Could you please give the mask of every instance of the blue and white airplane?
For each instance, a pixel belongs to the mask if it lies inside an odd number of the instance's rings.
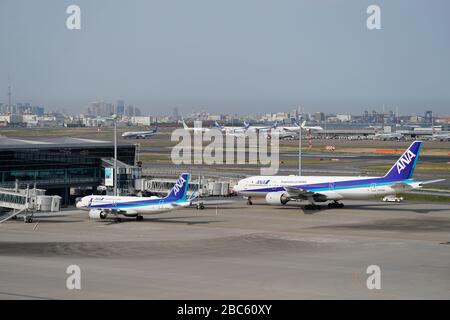
[[[214,126],[214,128],[218,129],[222,132],[226,134],[241,133],[245,133],[246,131],[250,126],[249,124],[245,123],[244,122],[244,127],[232,127],[220,125],[217,121],[215,121]]]
[[[253,126],[249,123],[244,121],[244,124],[247,130],[254,131],[258,133],[261,132],[267,132],[274,129],[277,129],[278,125],[278,122],[276,122],[271,126]]]
[[[77,208],[89,211],[89,217],[92,219],[106,219],[108,215],[113,215],[116,219],[116,221],[121,222],[120,215],[127,217],[135,217],[137,221],[143,220],[143,215],[147,215],[158,214],[174,210],[180,208],[190,206],[193,198],[187,198],[187,192],[190,175],[189,173],[182,173],[174,186],[166,197],[162,198],[154,196],[150,197],[122,196],[103,196],[95,195],[83,197],[77,204]]]
[[[300,201],[308,201],[309,204],[304,207],[308,210],[321,209],[317,203],[332,201],[328,204],[328,208],[342,208],[344,205],[338,201],[346,199],[368,199],[381,196],[395,194],[406,191],[423,187],[423,185],[446,180],[442,179],[421,182],[411,179],[417,162],[422,145],[422,141],[414,141],[392,167],[384,177],[306,176],[255,176],[240,180],[238,184],[233,188],[235,192],[246,197],[250,206],[252,204],[251,198],[257,196],[263,196],[268,204],[273,205],[284,205],[291,200]]]
[[[127,132],[123,133],[122,136],[125,139],[129,139],[127,138],[133,139],[131,138],[140,139],[145,139],[150,137],[156,134],[158,130],[158,128],[156,125],[155,129],[154,129],[147,131],[143,131]]]
[[[293,124],[293,126],[283,127],[283,130],[291,132],[298,132],[303,129],[304,130],[311,132],[312,131],[323,131],[323,128],[320,126],[307,126],[305,121],[300,125],[298,125],[298,123],[294,121]]]

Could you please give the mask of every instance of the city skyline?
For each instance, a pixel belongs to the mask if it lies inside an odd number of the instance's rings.
[[[12,102],[31,101],[48,109],[78,110],[97,100],[113,101],[126,97],[127,103],[140,108],[143,113],[160,115],[167,109],[177,107],[181,113],[204,110],[217,112],[225,108],[232,113],[263,113],[301,106],[310,111],[355,113],[367,109],[381,110],[383,104],[419,114],[428,109],[444,115],[450,107],[450,44],[445,40],[450,24],[445,14],[450,7],[447,1],[378,1],[382,14],[382,30],[368,30],[366,25],[368,1],[337,1],[332,3],[288,1],[281,3],[262,1],[210,3],[202,0],[194,0],[187,4],[181,1],[135,1],[129,4],[118,1],[78,1],[82,14],[82,30],[68,30],[65,25],[67,1],[54,2],[49,0],[34,2],[5,0],[0,3],[0,44],[2,77],[0,77],[1,101],[7,103],[7,87],[11,78]]]

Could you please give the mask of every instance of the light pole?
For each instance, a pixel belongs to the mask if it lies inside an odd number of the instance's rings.
[[[298,125],[300,126],[299,129],[299,152],[298,156],[299,162],[299,176],[303,175],[302,174],[302,159],[301,161],[302,155],[302,130],[301,119],[302,121],[301,112],[301,108],[302,107],[298,106],[298,112],[299,116],[297,120],[299,122]]]
[[[117,177],[118,173],[117,168],[117,115],[113,115],[114,125],[114,169],[113,173],[114,181],[114,196],[117,196]]]
[[[299,176],[303,175],[302,174],[302,159],[301,161],[302,155],[302,129],[300,126],[299,133],[299,156],[298,154],[299,162]]]

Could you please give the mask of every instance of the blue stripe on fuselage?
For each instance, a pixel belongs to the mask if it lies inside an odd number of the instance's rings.
[[[394,180],[388,179],[384,178],[377,178],[357,180],[342,181],[330,182],[326,182],[314,184],[296,185],[285,186],[287,187],[296,188],[314,192],[338,190],[367,187],[374,185],[378,186],[382,186],[389,185],[400,182],[410,182],[414,181],[413,179],[401,180]],[[274,192],[285,191],[284,187],[280,186],[282,187],[263,188],[242,190],[242,192]]]
[[[104,209],[111,208],[117,209],[130,208],[147,206],[165,204],[178,203],[185,202],[187,201],[182,199],[175,201],[163,198],[161,199],[152,199],[137,201],[124,202],[114,203],[108,203],[92,205],[91,204],[90,208],[100,208]]]

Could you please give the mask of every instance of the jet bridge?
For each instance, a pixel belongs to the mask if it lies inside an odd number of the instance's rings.
[[[45,194],[46,190],[38,189],[17,189],[19,188],[11,189],[0,188],[0,209],[7,212],[4,216],[0,218],[0,224],[10,219],[15,219],[20,214],[24,214],[24,222],[32,223],[34,212],[58,212],[60,209],[61,197],[57,196],[46,196]]]

